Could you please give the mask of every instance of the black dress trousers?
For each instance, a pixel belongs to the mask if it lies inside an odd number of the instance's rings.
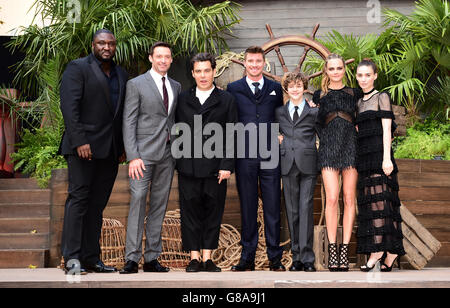
[[[67,155],[68,171],[69,180],[68,195],[65,206],[64,221],[61,249],[66,264],[70,259],[76,259],[85,264],[91,265],[100,260],[100,253],[101,253],[99,241],[101,233],[103,215],[103,211],[107,204],[117,175],[118,169],[117,160],[113,154],[104,159],[94,159],[90,160],[82,159],[75,155]]]
[[[217,177],[199,178],[178,174],[179,194],[181,217],[182,244],[185,251],[199,251],[203,249],[208,249],[212,250],[217,248],[220,234],[220,227],[224,211],[227,187],[227,181],[223,180],[219,185]]]

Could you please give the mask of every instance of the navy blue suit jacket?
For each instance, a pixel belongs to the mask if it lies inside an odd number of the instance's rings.
[[[246,125],[249,123],[255,123],[258,129],[258,124],[263,123],[276,123],[275,116],[275,109],[278,107],[283,105],[283,92],[280,84],[264,77],[264,85],[258,95],[254,95],[246,81],[246,77],[231,83],[227,87],[227,91],[229,92],[234,96],[237,107],[238,115],[238,121]],[[270,125],[268,128],[268,148],[270,151]],[[248,147],[249,143],[247,137],[245,141],[246,149],[246,157],[248,157]],[[258,130],[257,137],[259,141],[259,132]],[[273,136],[273,138],[277,138],[277,136]]]

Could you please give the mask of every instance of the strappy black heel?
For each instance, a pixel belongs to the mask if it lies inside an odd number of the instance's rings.
[[[328,244],[328,268],[330,272],[335,272],[339,271],[339,261],[338,257],[337,244],[335,243],[332,243]]]
[[[368,272],[372,271],[379,262],[380,262],[380,267],[382,263],[383,264],[386,257],[386,253],[382,253],[384,254],[378,259],[376,261],[371,267],[368,265],[369,259],[364,266],[360,266],[360,270],[364,272]]]
[[[360,270],[364,272],[369,272],[373,270],[380,261],[381,263],[381,259],[383,258],[381,258],[377,260],[376,261],[371,267],[368,264],[368,262],[364,265],[360,267]]]
[[[346,272],[349,270],[348,251],[349,244],[340,244],[339,249],[339,271]]]
[[[391,272],[393,267],[395,263],[396,260],[397,262],[398,267],[399,271],[401,269],[400,260],[400,256],[397,255],[395,259],[393,261],[390,267],[386,265],[385,261],[386,257],[384,257],[381,261],[381,266],[380,271],[383,272]],[[384,265],[384,269],[383,267]]]

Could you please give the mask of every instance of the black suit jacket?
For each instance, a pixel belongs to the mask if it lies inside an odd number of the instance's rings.
[[[176,123],[187,123],[191,129],[191,158],[181,158],[176,160],[176,167],[179,173],[188,176],[203,178],[217,176],[219,170],[225,170],[234,171],[234,165],[235,161],[233,152],[233,158],[226,158],[227,145],[226,142],[226,123],[237,123],[237,111],[233,96],[225,91],[215,88],[208,99],[201,105],[196,95],[196,86],[180,94],[176,112]],[[194,115],[201,115],[203,128],[209,123],[217,123],[223,128],[223,153],[222,158],[205,158],[204,155],[200,158],[194,158]],[[208,139],[213,136],[205,134],[202,138],[202,147]]]
[[[125,94],[125,88],[128,77],[127,72],[119,66],[115,66],[119,84],[119,92],[118,101],[114,110],[111,99],[107,80],[92,53],[88,56],[71,61],[67,66],[63,75],[60,89],[61,109],[65,124],[65,129],[60,146],[60,155],[77,155],[76,147],[89,143],[94,158],[100,159],[108,157],[111,153],[118,158],[124,151],[122,133],[122,123],[123,105]]]

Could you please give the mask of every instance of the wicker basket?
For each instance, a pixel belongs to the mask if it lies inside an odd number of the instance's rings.
[[[101,258],[105,265],[114,267],[119,268],[123,268],[125,261],[125,236],[126,232],[125,228],[121,222],[117,220],[113,219],[104,218],[103,221],[100,240],[101,254]]]
[[[161,231],[162,243],[162,253],[158,259],[161,265],[172,268],[185,268],[188,264],[190,260],[190,253],[182,250],[181,229],[180,215],[179,211],[170,211],[167,212],[163,222],[162,233]],[[145,235],[144,240],[143,245],[145,242]]]

